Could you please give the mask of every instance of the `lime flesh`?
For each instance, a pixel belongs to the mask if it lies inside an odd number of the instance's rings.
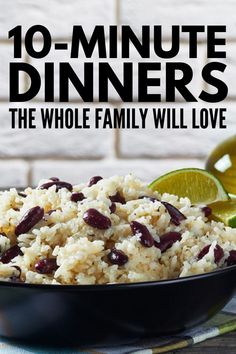
[[[158,178],[151,183],[150,182],[149,188],[162,194],[165,193],[173,194],[179,197],[188,197],[191,201],[192,204],[209,204],[213,203],[217,201],[225,201],[229,200],[229,197],[220,181],[210,173],[205,170],[194,168],[187,168],[185,169],[177,170],[166,174]]]
[[[223,201],[214,203],[210,205],[209,205],[212,210],[212,218],[213,220],[222,222],[226,225],[231,227],[234,228],[236,227],[236,200],[233,200],[229,201]]]

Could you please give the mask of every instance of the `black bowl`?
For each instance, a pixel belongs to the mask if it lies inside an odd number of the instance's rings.
[[[192,327],[207,320],[225,306],[232,296],[236,288],[236,265],[205,274],[170,280],[130,284],[90,285],[72,286],[22,284],[0,281],[0,335],[12,340],[31,342],[38,344],[93,346],[129,343],[140,338],[173,333]]]

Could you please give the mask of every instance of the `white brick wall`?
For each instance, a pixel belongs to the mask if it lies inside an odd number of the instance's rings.
[[[87,180],[96,173],[96,175],[100,175],[104,177],[108,177],[116,174],[121,175],[131,173],[148,182],[150,182],[158,176],[171,170],[190,166],[199,167],[199,168],[203,167],[203,161],[196,159],[186,159],[182,160],[171,159],[161,160],[139,159],[129,160],[121,160],[107,159],[100,161],[78,161],[74,162],[68,161],[48,161],[42,160],[34,162],[32,166],[33,170],[32,182],[35,186],[41,178],[49,177],[53,175],[59,176],[62,179],[69,180],[73,183],[79,183]]]
[[[115,4],[115,0],[103,0],[102,3],[98,0],[42,0],[38,1],[30,0],[9,0],[7,1],[1,0],[1,8],[0,15],[1,31],[0,38],[7,38],[9,30],[19,24],[22,24],[24,29],[36,24],[40,24],[46,26],[51,32],[54,38],[62,38],[67,39],[71,34],[73,24],[81,24],[88,32],[92,30],[95,24],[103,24],[107,26],[116,22]]]
[[[7,101],[9,96],[9,63],[12,62],[18,62],[21,60],[19,59],[13,59],[13,49],[12,45],[9,44],[11,43],[7,43],[3,42],[5,43],[0,43],[0,81],[1,79],[0,86],[0,100],[2,100]],[[23,92],[25,87],[25,81],[26,79],[23,73],[21,71],[20,76],[20,91]],[[25,56],[25,54],[23,51],[23,56]]]
[[[152,107],[156,108],[159,107],[174,107],[178,110],[184,106],[180,103],[169,105],[164,104],[160,105],[147,105],[144,107],[149,107],[150,111],[149,117],[147,119],[148,124],[147,129],[141,129],[136,131],[135,134],[130,130],[125,129],[121,131],[121,137],[120,152],[122,157],[131,157],[135,158],[139,156],[148,157],[156,157],[167,158],[171,156],[178,158],[189,157],[187,158],[195,157],[202,158],[206,157],[217,143],[230,136],[236,131],[236,104],[231,102],[229,103],[221,104],[222,107],[227,109],[227,129],[194,129],[190,128],[186,129],[164,129],[160,130],[154,129],[154,126],[151,111]],[[198,112],[201,107],[208,108],[215,106],[207,104],[197,105],[185,104],[185,121],[188,126],[191,126],[192,108],[198,107]],[[136,108],[137,111],[137,105],[131,106]],[[125,105],[121,107],[128,107]]]
[[[39,114],[41,108],[52,107],[52,104],[37,103],[35,104],[25,104],[23,105],[17,104],[18,108],[19,106],[27,108],[34,107],[37,111],[36,117],[37,129],[11,129],[8,110],[9,104],[4,104],[0,105],[0,124],[2,128],[0,130],[0,156],[5,158],[9,157],[36,158],[45,158],[49,157],[58,158],[100,158],[114,155],[114,145],[113,138],[114,132],[107,130],[96,130],[92,128],[82,130],[78,129],[42,129],[40,124],[41,120]],[[79,105],[71,104],[66,107],[73,109],[78,108],[79,112],[87,105]],[[61,108],[62,104],[53,104],[53,108]],[[95,105],[90,105],[92,113]],[[103,107],[103,105],[96,105],[97,107]],[[15,105],[11,105],[13,108]]]
[[[148,181],[169,170],[188,166],[203,167],[206,156],[217,142],[235,133],[236,99],[235,79],[236,69],[236,22],[235,18],[236,0],[157,0],[44,0],[36,2],[32,0],[0,0],[1,9],[0,14],[0,169],[0,188],[12,185],[19,187],[32,183],[36,185],[40,178],[56,175],[64,179],[77,183],[95,174],[106,176],[131,172]],[[167,48],[170,44],[170,26],[174,24],[220,24],[227,25],[227,71],[223,74],[229,88],[228,99],[221,106],[227,108],[227,123],[229,127],[225,130],[213,129],[201,130],[154,130],[149,116],[147,130],[73,130],[33,130],[11,130],[10,125],[8,94],[8,65],[12,58],[12,45],[7,39],[9,30],[18,24],[23,24],[24,30],[34,24],[42,24],[48,27],[52,34],[54,42],[59,40],[69,42],[73,24],[82,24],[89,35],[95,24],[102,24],[108,27],[112,24],[129,24],[138,34],[142,24],[160,24],[164,26],[163,37]],[[211,91],[203,82],[200,75],[202,67],[207,63],[205,35],[199,36],[198,58],[190,61],[188,57],[188,44],[186,35],[182,35],[181,49],[177,60],[189,62],[194,70],[194,78],[189,87],[196,97],[204,87]],[[135,102],[131,105],[122,103],[112,86],[109,93],[110,103],[98,106],[114,108],[143,107]],[[145,107],[185,107],[188,122],[192,105],[184,103],[178,94],[176,105],[166,103],[145,105]],[[44,104],[43,85],[39,95],[32,103],[23,104],[22,107],[61,107],[63,104]],[[67,104],[68,107],[81,109],[86,106],[94,109],[98,104],[84,104],[80,101],[76,92],[72,88],[71,95],[73,103]],[[137,100],[137,62],[141,60],[133,49],[130,60],[134,61],[134,100]],[[56,67],[59,60],[69,61],[65,52],[55,54],[53,49],[46,60],[54,61]],[[160,93],[165,99],[165,70],[156,74],[161,80],[161,87],[150,91]],[[43,78],[44,60],[32,60],[24,52],[24,59],[36,66]],[[95,54],[94,60],[95,72],[94,90],[96,101],[98,97],[98,59]],[[122,60],[111,60],[115,71],[122,78]],[[55,73],[55,92],[58,100],[58,69]],[[77,71],[83,76],[83,64],[77,60]],[[27,77],[21,76],[21,89],[27,86]],[[209,106],[199,102],[198,107]],[[156,61],[153,53],[150,61]]]
[[[228,35],[230,38],[234,38],[236,25],[235,17],[236,7],[236,2],[233,0],[178,0],[144,0],[121,0],[120,15],[120,20],[121,24],[131,25],[135,30],[140,31],[140,24],[160,25],[164,26],[163,34],[165,39],[170,39],[170,25],[197,25],[201,24],[206,25],[214,25],[218,24],[223,25],[227,25],[228,29]],[[205,39],[205,34],[199,37]],[[182,38],[187,38],[184,34]]]
[[[13,160],[5,161],[0,161],[0,167],[1,175],[0,179],[1,183],[1,188],[5,188],[14,186],[15,187],[23,187],[28,183],[29,171],[29,164],[22,160],[11,159]]]

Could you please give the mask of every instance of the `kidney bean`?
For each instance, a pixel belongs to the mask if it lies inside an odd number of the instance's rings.
[[[229,266],[236,265],[236,250],[231,250],[229,253],[229,255],[226,261],[228,267]]]
[[[181,221],[185,220],[186,219],[185,215],[182,214],[179,210],[169,203],[165,202],[160,202],[164,205],[168,212],[171,218],[171,222],[177,226],[180,225]]]
[[[210,207],[206,206],[202,208],[202,212],[204,213],[205,217],[209,217],[212,213],[212,209]]]
[[[56,259],[54,258],[44,258],[46,259],[39,260],[35,265],[35,269],[38,273],[45,274],[51,274],[58,269],[58,264],[57,266]]]
[[[222,248],[217,244],[214,249],[214,257],[215,263],[217,263],[218,264],[223,257],[224,256],[224,252]],[[209,251],[211,245],[208,245],[204,247],[199,253],[197,259],[198,257],[198,260],[202,259]]]
[[[160,240],[159,242],[155,241],[155,247],[159,248],[162,251],[160,252],[164,252],[171,247],[176,241],[180,241],[182,236],[179,232],[169,232],[167,233],[166,233],[161,236],[160,235]]]
[[[3,253],[0,257],[0,261],[5,264],[9,263],[9,262],[17,256],[19,255],[23,255],[23,254],[19,246],[18,245],[14,245],[4,252]]]
[[[83,193],[79,192],[73,192],[71,196],[71,200],[72,202],[76,202],[81,201],[85,199],[85,195],[84,197]]]
[[[50,210],[46,213],[49,215],[51,215],[54,211],[55,213],[56,209],[51,209],[53,210]]]
[[[114,195],[109,197],[109,198],[112,202],[117,203],[125,204],[126,202],[125,198],[118,192]]]
[[[197,257],[199,261],[201,259],[209,252],[210,246],[210,245],[205,246],[199,253]]]
[[[149,197],[149,200],[154,203],[156,201],[161,201],[158,199],[153,197]]]
[[[90,179],[88,183],[88,187],[92,187],[90,186],[97,184],[98,181],[104,179],[100,176],[95,176],[91,178]]]
[[[152,247],[154,244],[154,240],[152,236],[146,226],[136,221],[134,221],[130,223],[131,229],[134,235],[139,235],[140,237],[140,243],[145,247]]]
[[[55,185],[56,187],[56,191],[58,191],[60,189],[65,188],[69,190],[70,191],[72,191],[73,187],[70,183],[62,181],[50,181],[45,183],[40,186],[39,185],[39,189],[49,189],[50,187]]]
[[[103,230],[107,229],[111,227],[111,221],[109,218],[102,214],[100,212],[93,208],[89,208],[85,213],[84,212],[83,219],[88,225],[98,229]]]
[[[114,247],[108,255],[108,261],[109,259],[110,263],[115,264],[119,266],[122,266],[128,262],[128,256],[121,250],[119,250],[115,248]]]
[[[116,209],[116,204],[113,202],[112,202],[109,208],[111,213],[115,213]]]
[[[15,232],[16,236],[18,236],[21,234],[26,233],[42,219],[44,215],[44,209],[38,206],[36,206],[27,211],[17,226],[16,225]]]
[[[214,254],[215,262],[216,263],[218,264],[223,257],[224,256],[224,252],[221,246],[217,245],[216,246],[214,250]]]
[[[57,177],[50,177],[49,180],[53,181],[57,181],[56,182],[61,180]]]
[[[24,192],[17,192],[19,196],[20,196],[24,198],[27,196]]]
[[[154,203],[156,201],[160,201],[160,200],[154,197],[146,196],[145,195],[138,198],[141,199],[147,198],[152,202]]]
[[[14,267],[17,271],[18,269],[19,275],[20,277],[21,275],[21,268],[18,266],[11,266]]]

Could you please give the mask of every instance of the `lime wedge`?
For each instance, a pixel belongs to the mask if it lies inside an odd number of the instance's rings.
[[[220,181],[210,173],[204,170],[195,168],[187,168],[184,169],[173,171],[162,176],[153,181],[149,186],[152,190],[157,191],[162,194],[165,193],[174,194],[180,197],[188,197],[191,201],[192,204],[209,204],[218,201],[224,201],[229,200],[229,197]]]
[[[217,202],[210,205],[210,207],[212,210],[212,219],[216,221],[220,221],[224,223],[224,224],[233,228],[235,228],[236,226],[236,200],[230,200],[232,201],[227,201]]]

